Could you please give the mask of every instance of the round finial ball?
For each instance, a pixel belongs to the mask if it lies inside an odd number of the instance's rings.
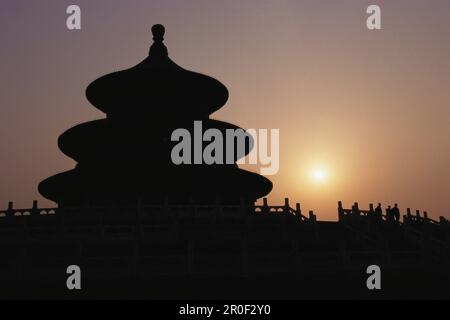
[[[164,38],[165,32],[165,28],[164,26],[160,24],[157,24],[152,27],[152,33],[155,40],[160,40],[161,42]]]

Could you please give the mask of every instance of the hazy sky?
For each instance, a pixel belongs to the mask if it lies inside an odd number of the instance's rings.
[[[166,42],[171,58],[185,68],[211,75],[223,82],[230,91],[229,103],[212,117],[248,128],[280,128],[281,165],[279,174],[270,178],[275,184],[270,200],[280,203],[285,196],[302,203],[305,210],[314,209],[321,219],[336,219],[337,200],[343,200],[349,208],[351,202],[358,201],[366,208],[369,202],[399,203],[402,208],[428,209],[432,216],[450,215],[450,42],[450,0],[405,0],[375,1],[353,0],[120,0],[27,0],[2,0],[0,15],[0,151],[0,207],[6,207],[7,201],[13,200],[21,207],[30,207],[32,199],[40,199],[36,187],[43,178],[73,168],[74,163],[58,150],[56,143],[58,135],[76,124],[103,117],[85,98],[84,91],[88,84],[101,75],[132,66],[145,57],[151,42],[150,27],[156,23],[166,24]],[[382,6],[382,31],[369,31],[366,27],[366,9],[370,3]],[[66,7],[76,3],[82,8],[82,31],[66,30]],[[326,180],[319,184],[311,176],[316,168],[322,168],[327,174]]]

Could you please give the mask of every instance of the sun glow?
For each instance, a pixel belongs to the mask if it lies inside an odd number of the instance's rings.
[[[314,168],[311,172],[311,178],[313,182],[321,184],[325,183],[328,180],[329,176],[328,172],[325,168],[321,167],[316,167],[318,168]]]

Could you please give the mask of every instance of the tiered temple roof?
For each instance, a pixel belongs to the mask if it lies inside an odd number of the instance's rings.
[[[154,42],[150,49],[149,56],[135,67],[103,76],[89,85],[86,92],[88,100],[96,107],[107,114],[107,118],[78,125],[64,133],[59,139],[59,147],[65,154],[78,162],[76,169],[56,175],[42,182],[38,188],[43,196],[60,204],[75,205],[88,201],[96,203],[136,202],[138,198],[154,203],[162,203],[167,197],[172,202],[214,203],[219,198],[226,203],[253,202],[269,193],[273,184],[267,179],[254,173],[239,169],[236,164],[196,165],[174,165],[171,159],[171,150],[176,144],[170,140],[174,129],[183,128],[194,134],[194,121],[202,121],[204,130],[214,128],[223,133],[228,129],[239,129],[234,125],[211,119],[210,115],[219,109],[227,102],[228,92],[225,86],[211,77],[183,69],[169,58],[167,49],[163,42],[165,31],[163,25],[156,25],[152,28]],[[246,134],[246,150],[242,157],[249,153],[253,142],[250,135]],[[223,156],[227,157],[225,146]]]

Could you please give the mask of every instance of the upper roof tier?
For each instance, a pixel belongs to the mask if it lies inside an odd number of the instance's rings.
[[[222,107],[228,100],[228,89],[217,80],[208,76],[183,69],[169,58],[167,47],[163,44],[165,29],[163,25],[155,25],[152,29],[154,43],[150,49],[149,56],[135,67],[106,75],[96,80],[89,85],[86,91],[87,99],[96,107],[109,115],[115,115],[131,117],[138,116],[149,116],[153,118],[170,117],[179,117],[191,119],[200,119],[208,116]]]

